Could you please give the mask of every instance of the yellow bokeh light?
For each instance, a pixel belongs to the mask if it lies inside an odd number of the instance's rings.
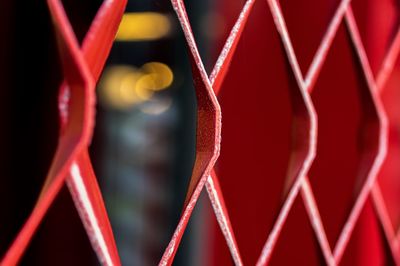
[[[153,90],[158,91],[164,89],[168,87],[172,84],[173,80],[173,73],[171,69],[165,64],[158,62],[149,62],[151,63],[147,63],[142,66],[142,70],[150,74],[152,74],[152,76],[154,80],[155,86]]]
[[[103,75],[99,85],[100,91],[100,98],[101,102],[110,107],[123,110],[130,108],[135,105],[141,103],[146,102],[151,99],[154,93],[167,88],[173,83],[173,72],[167,65],[157,62],[151,62],[144,65],[140,69],[130,66],[121,65],[108,67]]]
[[[139,94],[142,94],[146,92],[147,91],[151,91],[151,92],[155,91],[156,84],[155,79],[153,74],[145,74],[143,75],[142,75],[138,81],[137,81],[135,89]]]
[[[122,97],[127,104],[131,105],[150,99],[153,93],[151,90],[138,90],[138,82],[142,79],[143,75],[141,72],[133,72],[124,76],[121,83],[120,88],[120,92]]]
[[[171,22],[168,16],[160,13],[152,12],[139,12],[137,13],[126,13],[124,14],[116,36],[116,41],[145,41],[156,40],[168,36],[171,30]]]
[[[130,107],[132,103],[132,99],[126,99],[126,92],[122,89],[121,89],[124,78],[131,73],[136,73],[137,69],[133,67],[129,66],[115,66],[107,68],[103,75],[101,80],[99,84],[100,94],[100,98],[101,102],[108,106],[119,109],[124,109]]]

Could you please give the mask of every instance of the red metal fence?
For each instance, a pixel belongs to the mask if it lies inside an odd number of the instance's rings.
[[[398,142],[399,127],[397,58],[400,46],[400,32],[397,27],[398,7],[390,1],[308,1],[248,0],[243,4],[221,1],[222,10],[231,20],[232,28],[210,75],[205,70],[192,33],[183,0],[171,0],[187,40],[196,92],[198,109],[197,114],[196,158],[181,218],[159,265],[171,265],[200,193],[207,190],[221,233],[214,239],[209,264],[221,265],[234,264],[280,265],[347,264],[374,265],[386,263],[399,264],[398,230],[399,216]],[[87,150],[90,143],[94,124],[95,84],[99,77],[112,44],[126,1],[106,0],[101,7],[80,48],[60,0],[47,0],[55,28],[65,81],[60,87],[59,108],[62,127],[56,154],[39,198],[29,218],[4,256],[1,265],[16,265],[46,212],[65,182],[70,191],[100,263],[107,265],[120,264],[111,229]]]

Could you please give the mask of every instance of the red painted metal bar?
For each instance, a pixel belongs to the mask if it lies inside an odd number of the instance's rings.
[[[399,44],[398,40],[399,30],[397,32],[384,60],[380,70],[377,75],[376,82],[373,76],[368,60],[355,20],[352,9],[350,7],[346,12],[346,21],[352,36],[353,41],[363,66],[370,85],[373,89],[375,91],[381,95],[385,87],[385,84],[390,76],[394,68],[394,63],[398,60]],[[391,223],[382,195],[381,189],[378,180],[373,185],[371,193],[376,209],[377,216],[378,216],[384,230],[386,239],[390,248],[394,260],[400,264],[398,250],[398,239]],[[385,107],[380,103],[380,108],[385,109]],[[386,135],[383,141],[389,139]],[[386,159],[382,157],[381,160]]]
[[[399,244],[400,234],[393,224],[389,216],[388,209],[382,195],[382,189],[379,183],[379,179],[375,182],[371,192],[374,202],[376,211],[382,225],[383,229],[394,259],[397,264],[400,264]],[[395,69],[395,64],[398,59],[399,61],[400,41],[400,29],[397,29],[395,36],[388,50],[384,59],[381,67],[376,77],[376,88],[379,93],[380,97],[382,98],[386,88],[386,84],[387,84]],[[397,124],[397,121],[391,121],[392,118],[388,117],[389,123]],[[362,46],[361,40],[359,40],[359,45]],[[396,176],[392,176],[392,178],[397,178]],[[384,103],[384,108],[387,108]],[[361,52],[363,49],[361,46]],[[390,143],[387,144],[391,145]]]
[[[60,88],[59,104],[61,125],[61,133],[56,155],[38,201],[31,215],[2,261],[2,265],[14,265],[19,260],[42,219],[59,191],[65,179],[69,175],[67,182],[77,208],[93,246],[102,264],[107,265],[120,265],[119,258],[111,228],[97,182],[91,164],[87,149],[90,142],[94,125],[95,83],[99,77],[111,47],[127,1],[105,1],[99,11],[83,43],[81,52],[61,3],[56,0],[50,0],[48,3],[55,27],[60,53],[62,60],[65,80]]]
[[[250,12],[253,5],[254,1],[247,1],[236,23],[231,32],[213,71],[210,77],[210,81],[217,81],[211,83],[216,84],[214,90],[217,94],[222,82],[228,66],[229,66],[230,60],[238,42],[240,35],[245,25],[247,17]],[[304,161],[299,163],[304,165],[298,173],[294,173],[296,179],[300,176],[304,176],[311,164],[312,159],[314,155],[314,151],[311,149],[307,157]],[[181,20],[182,25],[190,48],[192,48],[191,38],[186,36],[191,36],[190,28],[188,20]],[[239,256],[234,256],[238,254],[237,248],[233,248],[234,246],[230,245],[230,249],[236,264],[242,264],[238,259]],[[311,117],[313,113],[311,102],[304,91],[302,96],[306,98],[307,108]],[[187,16],[184,13],[184,8],[179,8],[175,7],[178,13],[178,17]],[[312,147],[314,147],[314,133],[309,134],[309,142],[312,143]],[[278,226],[276,232],[271,234],[277,236],[281,227]],[[315,118],[312,118],[312,127],[315,131]],[[301,80],[299,69],[298,70],[297,80]],[[233,231],[230,228],[229,235],[233,235]],[[161,264],[166,264],[166,260],[162,260]],[[218,219],[219,215],[217,210],[214,205]],[[175,234],[172,242],[176,245],[175,240]],[[292,198],[293,200],[296,193],[292,193]],[[168,247],[169,254],[173,254]],[[221,76],[217,74],[222,73]],[[180,230],[181,227],[177,226]],[[171,243],[169,247],[172,247]],[[167,262],[171,264],[171,261]],[[164,258],[166,257],[164,253]]]
[[[18,261],[29,242],[34,232],[41,221],[47,210],[59,191],[76,157],[82,152],[89,142],[93,125],[94,111],[94,82],[86,65],[82,56],[79,52],[79,48],[71,27],[67,22],[66,14],[63,10],[56,6],[54,2],[49,2],[49,6],[52,13],[56,29],[60,55],[62,60],[63,70],[66,79],[70,85],[70,89],[69,120],[61,135],[54,160],[52,164],[47,178],[32,215],[28,219],[22,230],[19,234],[4,258],[2,264],[7,265],[15,265]],[[59,21],[64,21],[65,25],[60,27]]]
[[[386,154],[387,144],[387,119],[381,102],[378,93],[366,55],[362,45],[352,11],[350,6],[346,11],[346,20],[353,43],[355,46],[362,68],[364,74],[378,115],[380,127],[379,138],[379,147],[375,158],[373,164],[368,173],[367,179],[365,181],[348,219],[344,227],[334,250],[334,254],[336,262],[339,263],[350,237],[350,233],[353,229],[368,196],[375,181]]]

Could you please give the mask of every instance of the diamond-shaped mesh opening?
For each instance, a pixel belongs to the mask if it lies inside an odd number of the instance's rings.
[[[324,265],[325,263],[321,250],[310,223],[310,222],[300,194],[296,199],[284,225],[280,236],[277,242],[275,250],[268,265],[286,265],[290,264],[294,261],[300,265]],[[297,248],[301,245],[301,249]]]
[[[283,204],[290,187],[298,174],[299,164],[303,161],[308,148],[307,133],[302,133],[300,128],[307,127],[308,119],[306,111],[293,74],[290,70],[285,54],[266,3],[262,2],[256,2],[245,28],[218,97],[221,105],[222,112],[226,114],[223,119],[222,132],[223,145],[221,151],[220,163],[216,167],[226,203],[230,213],[233,229],[237,238],[244,262],[248,264],[254,264]],[[250,47],[261,52],[250,56],[246,52]],[[252,102],[251,107],[245,109],[241,108],[242,102]],[[253,34],[255,29],[263,29],[258,35]],[[240,100],[232,95],[242,94]],[[254,221],[249,228],[248,220]],[[243,214],[248,218],[243,220]],[[244,197],[239,195],[249,195]]]
[[[357,59],[353,59],[354,53],[344,24],[342,23],[334,40],[312,94],[312,98],[319,118],[318,133],[317,156],[310,171],[310,178],[330,243],[334,246],[346,220],[368,175],[372,163],[377,154],[378,132],[378,123],[376,114],[369,90]]]
[[[301,69],[304,75],[306,74],[321,42],[322,39],[327,32],[329,26],[337,10],[340,3],[345,1],[340,0],[326,1],[310,0],[300,1],[280,0],[279,2],[286,22],[289,34],[293,43],[294,48],[298,58]],[[301,15],[299,15],[299,10],[301,10]]]
[[[400,94],[398,88],[398,83],[400,75],[399,71],[395,70],[391,74],[386,84],[382,89],[381,93],[382,97],[382,101],[389,121],[388,148],[387,155],[378,178],[378,182],[382,191],[382,196],[385,202],[388,212],[388,214],[394,229],[397,233],[400,223],[400,209],[397,203],[399,200],[400,182],[398,177],[400,173],[400,167],[397,162],[400,157],[400,141],[399,137],[400,131],[400,127],[399,120],[400,122],[398,99],[400,99]],[[399,65],[399,62],[396,63],[396,69]]]
[[[395,38],[399,25],[399,15],[398,11],[399,5],[397,1],[387,0],[379,0],[381,1],[371,0],[366,1],[354,0],[351,3],[363,43],[374,75],[377,76],[380,69],[381,71],[382,64]]]
[[[374,208],[373,202],[370,197],[366,202],[364,207],[359,216],[347,248],[340,264],[341,265],[396,265],[393,259],[393,256],[390,250],[387,239],[384,237],[384,233],[381,225],[376,215]],[[358,251],[362,250],[362,252]]]

